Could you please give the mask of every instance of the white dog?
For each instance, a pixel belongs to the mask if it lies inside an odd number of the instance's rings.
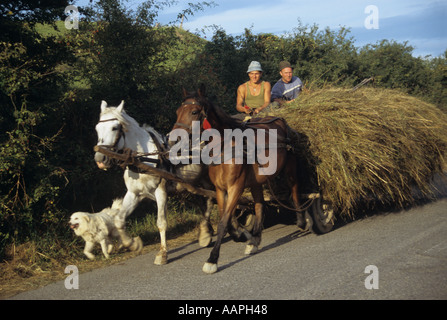
[[[100,244],[104,255],[107,259],[113,248],[112,240],[115,238],[120,242],[120,236],[114,222],[114,218],[118,213],[122,204],[122,199],[117,199],[113,201],[112,206],[104,209],[100,212],[91,214],[83,212],[77,212],[72,214],[70,220],[70,227],[74,230],[75,234],[82,237],[86,242],[84,253],[89,259],[93,260],[95,256],[91,252],[96,242]],[[143,247],[141,238],[137,237],[133,239],[139,243],[139,249]]]

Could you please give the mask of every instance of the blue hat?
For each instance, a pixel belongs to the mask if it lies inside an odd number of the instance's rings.
[[[263,72],[262,67],[261,69],[261,65],[260,63],[256,61],[252,61],[249,66],[247,72],[248,73],[252,72],[253,71],[258,71]]]

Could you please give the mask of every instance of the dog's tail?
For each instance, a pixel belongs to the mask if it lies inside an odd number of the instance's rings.
[[[114,199],[111,207],[113,209],[119,209],[117,210],[121,209],[123,201],[123,198],[116,198],[118,199]]]
[[[117,198],[119,199],[114,199],[111,207],[106,209],[105,210],[108,215],[112,217],[114,217],[118,214],[121,209],[123,201],[123,198]]]

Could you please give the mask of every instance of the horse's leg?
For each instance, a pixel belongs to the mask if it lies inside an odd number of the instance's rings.
[[[257,252],[261,239],[263,227],[263,205],[264,199],[263,194],[262,185],[256,185],[251,187],[251,191],[255,204],[255,221],[252,233],[252,237],[246,247],[245,254],[252,254]]]
[[[285,174],[288,184],[291,189],[291,193],[292,199],[295,209],[297,209],[300,207],[300,203],[299,196],[300,198],[299,189],[298,178],[296,164],[296,158],[288,153],[287,160],[285,170]],[[305,212],[301,211],[297,211],[297,225],[300,230],[304,231],[309,230],[309,226],[306,220]]]
[[[241,186],[234,186],[228,190],[228,196],[226,201],[225,200],[225,191],[220,189],[216,188],[216,194],[219,207],[223,200],[224,201],[226,202],[225,205],[221,219],[218,225],[217,238],[214,246],[212,250],[209,258],[202,268],[204,272],[209,274],[217,272],[217,264],[219,256],[221,243],[228,230],[228,225],[235,210],[239,199],[243,191],[243,182]]]
[[[158,211],[157,220],[157,226],[159,230],[160,236],[160,249],[155,258],[154,264],[158,265],[162,265],[167,263],[167,243],[166,239],[167,219],[166,220],[167,203],[166,180],[162,179],[160,183],[155,191],[155,195],[157,204]]]
[[[211,225],[210,220],[211,211],[213,207],[213,202],[212,198],[206,198],[206,208],[203,208],[205,206],[202,206],[203,213],[203,219],[200,225],[199,241],[199,245],[202,247],[207,247],[211,242],[212,237],[213,233],[213,229]]]
[[[125,221],[127,217],[133,212],[138,203],[138,197],[132,192],[128,191],[123,199],[123,201],[121,209],[117,216],[114,218],[114,222],[121,240],[121,244],[125,247],[132,251],[136,251],[140,252],[143,246],[142,240],[138,237],[132,238],[125,232]]]

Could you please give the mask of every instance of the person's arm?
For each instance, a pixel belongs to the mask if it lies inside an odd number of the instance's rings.
[[[271,100],[276,102],[280,103],[280,104],[284,102],[282,95],[283,95],[283,91],[279,82],[277,82],[273,87],[271,91]]]
[[[272,89],[272,100],[274,101],[282,98],[282,93],[281,86],[279,82],[276,82]]]
[[[245,96],[246,92],[245,88],[245,84],[243,84],[239,86],[237,92],[237,103],[236,108],[238,112],[245,113],[249,114],[251,110],[244,107]]]

